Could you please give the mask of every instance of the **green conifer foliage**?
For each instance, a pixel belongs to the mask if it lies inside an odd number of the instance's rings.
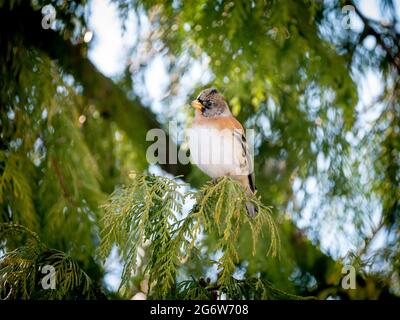
[[[400,79],[400,38],[395,1],[380,0],[380,21],[366,16],[360,1],[342,0],[327,1],[291,0],[246,1],[214,1],[112,0],[119,14],[126,19],[131,14],[137,18],[138,41],[132,41],[124,72],[111,79],[101,73],[87,55],[94,42],[83,42],[90,14],[87,0],[0,0],[0,299],[71,299],[130,298],[141,289],[149,298],[208,299],[299,299],[301,295],[321,298],[370,299],[400,296],[400,250],[400,152]],[[199,90],[212,85],[217,86],[227,99],[233,113],[245,127],[255,129],[255,167],[258,195],[249,200],[235,182],[227,178],[211,183],[194,165],[162,164],[158,167],[178,179],[142,174],[148,170],[146,133],[152,128],[168,128],[168,120],[179,118],[179,130],[190,122],[192,111],[187,104]],[[155,60],[164,62],[169,84],[157,115],[152,111],[143,79]],[[123,268],[120,291],[112,293],[105,282],[107,266],[104,262],[113,250],[119,254]],[[376,75],[382,90],[368,106],[358,95],[370,75]],[[344,258],[321,245],[327,232],[353,247]],[[343,263],[357,268],[357,290],[345,290],[341,285]],[[58,288],[45,291],[41,283],[43,266],[56,266]],[[43,6],[51,4],[57,12],[54,28],[44,29],[41,24]],[[360,28],[343,29],[344,5],[352,5]],[[201,83],[194,83],[190,67],[203,65],[206,75]],[[261,213],[252,220],[244,212],[244,201],[252,201]],[[315,188],[307,188],[310,181],[315,182]],[[142,290],[142,282],[148,284],[148,290]],[[131,169],[138,173],[129,179]],[[301,227],[304,218],[310,221]]]
[[[8,252],[1,257],[0,262],[0,299],[89,299],[102,298],[103,295],[90,278],[77,262],[63,252],[55,249],[51,249],[41,242],[37,234],[33,232],[21,225],[3,223],[0,226],[0,234],[3,239],[8,239],[15,240],[15,236],[23,236],[25,239],[25,245],[17,247],[16,249]],[[54,280],[55,286],[51,289],[42,283],[47,280],[45,277],[48,272],[45,269],[46,265],[54,268],[55,275]]]
[[[184,186],[176,181],[168,178],[135,174],[132,182],[127,186],[116,190],[104,206],[105,213],[102,221],[103,227],[101,232],[102,238],[100,254],[103,259],[107,258],[114,244],[118,247],[124,265],[121,286],[127,283],[133,276],[138,267],[136,261],[138,248],[149,242],[147,251],[149,255],[146,261],[145,270],[148,274],[150,287],[149,291],[151,298],[170,298],[176,295],[188,298],[198,294],[197,298],[205,297],[205,291],[198,288],[194,291],[191,283],[177,283],[176,278],[184,264],[189,263],[193,254],[199,254],[200,248],[196,248],[202,240],[207,238],[207,257],[201,257],[205,260],[210,260],[213,253],[220,252],[220,257],[210,265],[215,264],[219,270],[216,284],[221,292],[226,292],[228,296],[235,296],[232,292],[237,284],[232,276],[239,261],[239,237],[248,237],[253,242],[251,255],[256,255],[257,241],[269,241],[269,250],[264,252],[265,260],[269,255],[276,257],[278,252],[279,238],[277,228],[271,216],[270,208],[263,205],[258,197],[254,196],[250,199],[239,184],[228,178],[222,178],[217,181],[208,183],[197,192],[188,191],[184,193],[180,191]],[[247,215],[245,205],[246,201],[251,201],[258,209],[258,215],[253,219]],[[188,198],[195,199],[196,203],[187,215],[182,218],[184,201]]]

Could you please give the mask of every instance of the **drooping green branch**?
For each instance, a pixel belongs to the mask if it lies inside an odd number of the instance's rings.
[[[116,245],[124,264],[121,285],[123,287],[138,269],[137,256],[138,248],[149,242],[148,252],[149,256],[144,269],[148,274],[150,287],[149,292],[151,298],[169,298],[178,295],[182,286],[177,280],[180,267],[189,262],[193,254],[199,250],[193,250],[203,238],[215,239],[207,243],[209,254],[221,253],[215,264],[219,270],[217,285],[221,292],[229,292],[234,284],[232,278],[239,262],[239,239],[246,231],[251,233],[252,243],[252,255],[256,254],[257,243],[262,240],[262,236],[268,237],[269,249],[264,255],[277,255],[279,244],[279,238],[276,226],[271,216],[270,208],[263,205],[256,196],[248,197],[238,183],[228,178],[221,178],[216,183],[210,182],[197,192],[188,191],[183,194],[179,191],[185,187],[175,180],[151,175],[136,175],[130,185],[116,190],[104,206],[105,214],[103,220],[102,239],[100,254],[103,259],[107,258],[113,246]],[[183,204],[187,198],[193,198],[197,203],[183,219]],[[247,215],[245,203],[250,201],[258,208],[258,215],[253,219]]]
[[[83,94],[87,100],[96,105],[104,118],[111,118],[127,135],[134,144],[140,154],[144,155],[149,144],[146,140],[148,130],[162,127],[151,110],[143,105],[138,98],[130,99],[122,89],[109,78],[103,75],[87,57],[87,46],[83,44],[74,44],[58,32],[51,29],[43,29],[40,23],[43,17],[40,10],[36,10],[26,1],[21,1],[10,8],[7,3],[0,7],[0,46],[7,57],[13,57],[13,39],[22,39],[23,46],[36,48],[48,55],[51,59],[56,60],[59,66],[67,73],[73,75],[77,83],[81,84],[83,88]],[[167,164],[159,165],[165,170],[173,174],[189,174],[190,166],[178,164]],[[146,168],[148,164],[143,157],[138,157],[137,162],[138,170]],[[175,149],[175,142],[167,136],[167,142]],[[166,147],[167,159],[170,148]],[[6,61],[6,65],[13,65],[10,61]]]
[[[174,234],[174,223],[178,222],[173,210],[180,212],[182,208],[182,196],[178,190],[178,184],[173,180],[151,176],[137,175],[129,186],[116,190],[111,196],[108,202],[103,206],[105,213],[102,223],[103,227],[101,234],[102,241],[100,255],[105,260],[114,244],[118,246],[124,265],[121,282],[121,286],[125,284],[137,269],[136,258],[138,249],[146,240],[150,241],[150,249],[151,255],[147,267],[151,276],[157,275],[158,279],[157,289],[165,296],[172,287],[176,262],[171,252],[175,243],[171,241]]]
[[[215,247],[215,251],[221,250],[223,254],[218,262],[218,266],[221,270],[218,277],[218,285],[227,286],[239,260],[239,256],[237,248],[239,237],[244,226],[249,226],[252,240],[252,254],[256,255],[256,246],[261,237],[263,232],[269,235],[270,244],[267,254],[277,255],[279,244],[279,235],[275,224],[272,218],[270,208],[262,204],[260,200],[254,196],[250,198],[239,184],[229,178],[222,178],[215,185],[212,181],[202,187],[200,191],[192,194],[192,197],[196,199],[197,204],[193,213],[189,216],[195,223],[195,228],[198,230],[202,225],[207,234],[213,235],[217,241]],[[246,202],[251,201],[257,209],[258,213],[254,219],[248,216],[246,210]],[[193,235],[193,241],[196,235]]]
[[[4,223],[0,225],[0,238],[4,241],[6,246],[8,242],[12,243],[15,238],[22,236],[26,237],[25,245],[19,246],[13,250],[8,250],[5,254],[0,257],[0,299],[78,299],[103,298],[104,294],[99,290],[88,275],[73,258],[61,251],[48,248],[45,244],[41,242],[37,234],[21,225]],[[51,276],[50,272],[54,272],[54,287],[51,287],[49,282]]]

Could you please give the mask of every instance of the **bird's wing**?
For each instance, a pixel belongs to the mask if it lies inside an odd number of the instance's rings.
[[[247,175],[249,186],[251,191],[254,192],[256,191],[255,179],[253,163],[253,159],[249,149],[247,141],[245,136],[243,130],[237,129],[235,127],[234,132],[234,136],[236,140],[240,143],[241,149],[241,155],[240,153],[241,159],[240,164],[244,166],[245,166],[246,172],[248,173]]]
[[[253,158],[250,152],[247,141],[245,136],[243,127],[237,119],[233,117],[230,117],[231,126],[234,131],[234,136],[236,140],[240,143],[241,149],[241,156],[243,163],[246,167],[248,173],[247,177],[249,186],[251,191],[254,192],[256,191],[255,179],[254,168]]]

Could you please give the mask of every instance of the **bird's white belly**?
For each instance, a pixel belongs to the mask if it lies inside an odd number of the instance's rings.
[[[243,175],[243,164],[242,147],[233,134],[233,131],[228,129],[222,130],[218,130],[213,128],[194,126],[188,130],[188,136],[191,159],[192,163],[196,164],[200,169],[212,178],[217,178],[222,176],[237,175]]]

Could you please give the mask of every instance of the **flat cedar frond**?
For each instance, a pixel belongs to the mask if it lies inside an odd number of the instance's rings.
[[[150,275],[150,285],[153,279],[157,281],[156,295],[162,297],[167,296],[175,281],[175,273],[177,258],[174,254],[176,242],[171,240],[175,232],[173,224],[177,222],[176,213],[182,211],[183,196],[178,190],[179,184],[170,179],[153,176],[136,175],[132,182],[129,186],[116,190],[104,206],[105,214],[102,220],[103,229],[101,233],[102,239],[100,250],[100,257],[106,259],[114,243],[117,245],[124,263],[121,286],[129,280],[137,269],[136,261],[138,248],[146,241],[150,241],[150,257],[146,267]]]
[[[117,189],[110,197],[107,203],[102,206],[105,212],[102,222],[100,255],[104,261],[111,252],[112,247],[116,244],[124,264],[122,275],[121,286],[125,285],[134,275],[138,268],[137,260],[138,248],[148,243],[148,256],[144,267],[149,277],[149,297],[154,298],[167,298],[182,290],[190,290],[189,297],[206,297],[205,292],[189,283],[176,284],[178,268],[187,261],[201,234],[211,235],[217,239],[211,248],[215,252],[223,252],[217,263],[219,269],[218,284],[221,289],[228,288],[239,261],[238,243],[243,227],[248,226],[251,231],[253,256],[256,252],[256,246],[265,232],[270,242],[268,251],[264,254],[276,256],[279,244],[279,237],[269,207],[264,206],[256,196],[249,197],[238,183],[229,178],[221,178],[216,183],[210,182],[196,192],[189,191],[184,194],[180,193],[182,185],[175,180],[156,176],[135,174],[130,185]],[[181,215],[184,202],[189,196],[197,202],[185,218],[178,220]],[[258,210],[258,215],[254,218],[249,217],[246,211],[246,202],[252,202]]]
[[[13,221],[25,225],[34,231],[38,226],[38,222],[32,199],[32,190],[29,182],[27,178],[27,171],[32,166],[21,154],[12,154],[7,156],[6,152],[0,150],[0,204],[9,203],[14,209],[14,214]]]
[[[272,217],[270,208],[265,206],[261,203],[260,199],[255,196],[249,197],[245,192],[239,183],[227,177],[219,178],[216,183],[210,182],[203,186],[199,192],[193,194],[198,203],[193,214],[200,223],[203,222],[205,230],[208,234],[216,234],[216,238],[219,239],[215,251],[221,250],[223,253],[218,262],[220,272],[218,276],[218,284],[222,286],[226,285],[234,271],[239,260],[239,256],[237,248],[240,232],[244,225],[250,226],[253,244],[252,248],[253,256],[256,252],[257,241],[261,241],[260,236],[263,230],[269,235],[270,241],[270,245],[267,254],[276,255],[280,243],[277,229]],[[258,210],[258,215],[254,218],[249,217],[246,210],[246,202],[252,202]]]
[[[30,241],[26,241],[26,245],[17,247],[15,250],[8,251],[0,257],[0,299],[71,299],[94,298],[99,297],[98,291],[90,278],[74,259],[61,251],[47,248],[35,233],[23,226],[15,224],[0,224],[0,235],[2,239],[11,240],[15,235],[26,234],[30,239]],[[47,273],[40,272],[44,266],[50,266],[54,268],[55,274],[55,289],[47,289],[43,287],[42,282],[43,278]]]

